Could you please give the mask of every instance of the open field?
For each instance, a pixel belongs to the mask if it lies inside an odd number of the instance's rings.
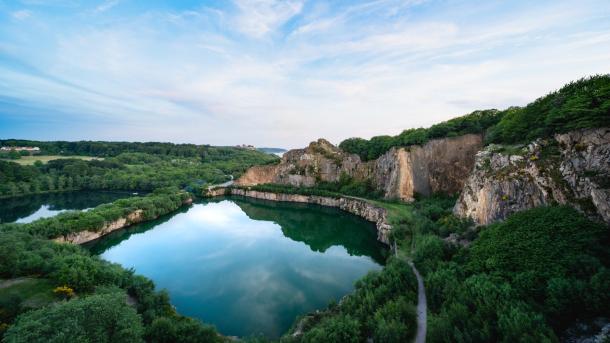
[[[22,165],[34,165],[35,161],[39,160],[43,163],[47,163],[49,161],[58,159],[73,158],[85,160],[104,159],[99,157],[83,156],[73,155],[75,156],[51,155],[35,155],[33,156],[24,156],[19,159],[15,160],[9,159],[0,159],[4,161],[10,161],[15,162]]]

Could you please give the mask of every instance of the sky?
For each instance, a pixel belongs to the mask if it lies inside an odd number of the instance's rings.
[[[247,144],[289,148],[300,147],[322,136],[337,144],[345,138],[397,134],[408,128],[425,127],[475,110],[524,105],[570,81],[590,75],[610,72],[610,0],[546,1],[375,0],[371,1],[266,0],[198,1],[122,0],[79,1],[71,0],[0,0],[0,139],[159,141],[221,145]]]

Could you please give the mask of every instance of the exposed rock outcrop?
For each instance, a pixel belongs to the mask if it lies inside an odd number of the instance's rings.
[[[454,209],[456,215],[473,219],[475,223],[483,225],[504,219],[510,214],[538,206],[555,203],[572,205],[588,215],[610,224],[610,128],[602,128],[574,131],[569,133],[555,135],[554,139],[538,140],[523,148],[513,147],[490,146],[476,155],[475,167],[467,181]]]
[[[365,175],[358,175],[358,168],[363,166],[360,159],[356,154],[347,154],[324,139],[320,139],[314,142],[311,142],[307,148],[291,150],[285,153],[282,157],[280,164],[267,166],[256,166],[251,168],[242,176],[235,183],[242,186],[249,186],[264,183],[272,183],[306,187],[315,185],[319,181],[335,182],[338,181],[342,173],[355,177],[362,177]]]
[[[482,148],[482,135],[469,134],[464,136],[432,140],[421,146],[412,146],[404,148],[393,148],[376,160],[362,163],[358,155],[346,153],[323,139],[311,143],[307,148],[287,151],[278,165],[252,167],[240,178],[236,181],[236,185],[247,186],[265,183],[272,183],[296,186],[313,186],[319,181],[337,182],[343,173],[357,180],[371,180],[376,187],[381,190],[386,198],[411,200],[416,193],[427,195],[436,192],[456,193],[462,189],[464,182],[473,166],[475,153]]]
[[[386,198],[395,198],[403,200],[411,200],[415,194],[429,195],[436,192],[451,193],[458,193],[463,187],[464,183],[473,167],[476,153],[482,148],[482,135],[469,134],[457,137],[432,140],[421,146],[416,145],[404,148],[393,148],[375,161],[372,176],[377,187],[383,190]]]
[[[64,243],[82,244],[96,239],[109,233],[143,221],[143,210],[137,210],[124,217],[122,217],[116,220],[104,224],[104,226],[98,231],[89,231],[89,230],[71,233],[65,236],[63,236],[53,239],[57,242]]]
[[[308,203],[331,207],[335,207],[363,218],[376,224],[377,232],[377,238],[381,243],[389,244],[389,236],[391,228],[387,221],[387,211],[383,208],[375,205],[365,200],[351,197],[340,197],[334,198],[311,195],[311,196],[304,195],[266,192],[237,188],[217,188],[215,189],[207,190],[204,196],[211,197],[225,195],[236,195],[273,201],[278,201],[304,203]]]

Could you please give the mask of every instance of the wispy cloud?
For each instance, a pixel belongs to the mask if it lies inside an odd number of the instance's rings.
[[[234,22],[238,30],[245,34],[256,38],[260,38],[275,30],[291,18],[298,14],[303,7],[303,0],[235,0],[235,4],[239,11],[238,15],[235,18]]]
[[[19,10],[12,12],[11,15],[14,18],[18,20],[23,20],[29,18],[32,14],[32,12],[28,10]]]
[[[175,4],[169,7],[142,6],[108,1],[92,7],[80,6],[59,11],[52,6],[1,9],[11,16],[17,11],[36,11],[34,16],[0,23],[0,95],[29,108],[50,108],[56,120],[84,126],[82,130],[46,130],[61,138],[188,141],[217,144],[249,143],[297,148],[322,135],[336,142],[347,137],[397,133],[406,128],[424,126],[481,108],[521,105],[574,79],[591,74],[610,72],[610,3],[601,0],[528,2],[524,1],[475,3],[389,0],[344,2],[306,1],[238,1],[208,6]],[[0,112],[0,137],[17,136],[40,137],[39,132],[26,129],[35,111],[19,124],[18,107],[1,107]],[[3,125],[2,118],[12,118],[9,125]],[[50,115],[40,110],[39,118]],[[95,121],[106,124],[94,126]]]
[[[101,13],[109,10],[119,4],[120,1],[118,0],[106,0],[95,8],[94,12],[99,13]]]

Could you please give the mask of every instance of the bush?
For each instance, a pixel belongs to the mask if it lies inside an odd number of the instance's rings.
[[[126,304],[126,297],[124,293],[117,292],[108,294],[94,295],[81,299],[77,299],[25,313],[19,316],[14,324],[9,327],[3,339],[8,342],[23,343],[60,341],[67,342],[81,342],[85,341],[98,342],[136,342],[141,340],[143,330],[141,320],[135,310]]]
[[[597,305],[608,302],[608,281],[610,277],[606,267],[610,253],[607,228],[591,221],[570,207],[557,206],[536,208],[512,215],[506,221],[482,228],[479,238],[474,241],[469,249],[462,249],[447,261],[440,261],[425,277],[430,314],[428,341],[435,342],[470,341],[475,342],[499,341],[506,342],[555,342],[560,334],[578,319],[609,315],[607,307]],[[430,262],[426,259],[421,262],[425,265]]]

